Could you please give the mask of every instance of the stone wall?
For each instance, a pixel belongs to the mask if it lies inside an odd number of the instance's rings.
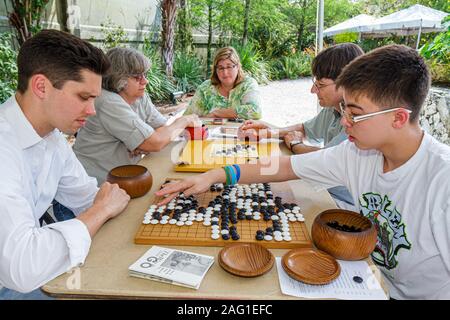
[[[450,145],[450,88],[433,87],[430,91],[429,95],[421,112],[420,117],[420,123],[423,128],[441,142]]]

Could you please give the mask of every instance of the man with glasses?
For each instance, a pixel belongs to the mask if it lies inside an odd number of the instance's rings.
[[[245,122],[240,129],[240,135],[251,139],[258,135],[260,138],[269,137],[277,137],[282,138],[289,149],[295,154],[301,154],[316,151],[322,148],[304,144],[307,140],[313,144],[323,143],[324,148],[332,147],[347,139],[344,129],[340,122],[341,118],[339,104],[343,99],[342,90],[337,89],[335,81],[345,66],[353,60],[364,53],[358,45],[350,43],[345,43],[333,46],[326,49],[319,53],[314,59],[312,63],[312,71],[313,77],[312,81],[311,92],[317,95],[319,103],[323,108],[318,115],[306,122],[279,129],[272,128],[267,124],[263,122],[250,120]],[[341,186],[327,190],[334,199],[339,207],[353,209],[353,200],[347,190]]]
[[[360,214],[369,218],[376,227],[379,236],[371,258],[381,271],[389,290],[390,297],[394,299],[450,299],[450,147],[439,142],[419,126],[419,115],[430,86],[430,75],[424,60],[414,49],[399,45],[391,45],[376,49],[350,63],[336,80],[336,86],[343,90],[344,102],[341,106],[343,115],[341,121],[350,139],[334,147],[315,152],[287,157],[274,157],[263,163],[240,165],[240,184],[286,181],[299,178],[328,187],[344,185],[348,188],[356,201],[355,205]],[[165,188],[156,194],[160,196],[183,191],[186,196],[208,189],[210,184],[226,182],[226,175],[224,169],[218,169]],[[262,174],[262,168],[276,166],[280,169],[274,174]]]

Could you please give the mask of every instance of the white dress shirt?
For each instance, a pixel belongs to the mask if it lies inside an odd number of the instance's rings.
[[[61,274],[83,264],[90,248],[91,240],[88,230],[84,223],[77,219],[70,220],[40,227],[39,219],[46,211],[54,199],[72,210],[77,215],[91,206],[98,190],[96,180],[88,176],[80,163],[75,156],[63,135],[56,129],[43,138],[38,135],[19,107],[15,97],[11,98],[0,106],[0,285],[21,292],[29,292],[41,286]]]

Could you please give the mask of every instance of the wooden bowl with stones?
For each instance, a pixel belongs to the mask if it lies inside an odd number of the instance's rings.
[[[262,275],[270,271],[273,266],[275,259],[272,253],[267,249],[259,244],[251,243],[242,243],[240,244],[234,244],[224,247],[219,254],[219,265],[228,272],[235,275],[243,277],[254,277]]]
[[[151,188],[153,183],[153,179],[151,173],[144,166],[138,165],[124,165],[112,169],[108,174],[106,180],[112,184],[118,184],[120,188],[124,189],[131,198],[135,198],[140,197],[146,194]]]
[[[331,255],[337,259],[344,260],[359,260],[367,258],[375,248],[377,240],[377,232],[375,227],[369,219],[356,212],[340,209],[331,209],[323,212],[316,217],[312,225],[311,233],[313,242],[317,248]]]

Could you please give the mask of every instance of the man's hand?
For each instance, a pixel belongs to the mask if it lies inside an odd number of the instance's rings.
[[[109,182],[105,182],[100,188],[94,200],[93,207],[96,207],[100,210],[105,211],[109,219],[115,217],[121,213],[126,207],[131,197],[122,189],[116,184],[110,184]]]
[[[303,135],[300,131],[291,131],[284,136],[284,141],[286,145],[290,150],[291,148],[291,146],[290,145],[292,141],[303,141],[304,136]]]
[[[261,121],[251,120],[246,120],[244,124],[239,127],[238,132],[238,138],[242,140],[244,139],[255,140],[267,138],[272,138],[272,133],[271,129],[268,125]]]
[[[163,196],[166,198],[157,205],[162,205],[166,204],[182,192],[187,196],[194,194],[202,193],[208,191],[210,186],[215,183],[220,181],[221,175],[225,176],[223,169],[215,169],[207,172],[196,176],[185,179],[175,183],[170,183],[163,186],[163,188],[155,193],[156,196]]]

